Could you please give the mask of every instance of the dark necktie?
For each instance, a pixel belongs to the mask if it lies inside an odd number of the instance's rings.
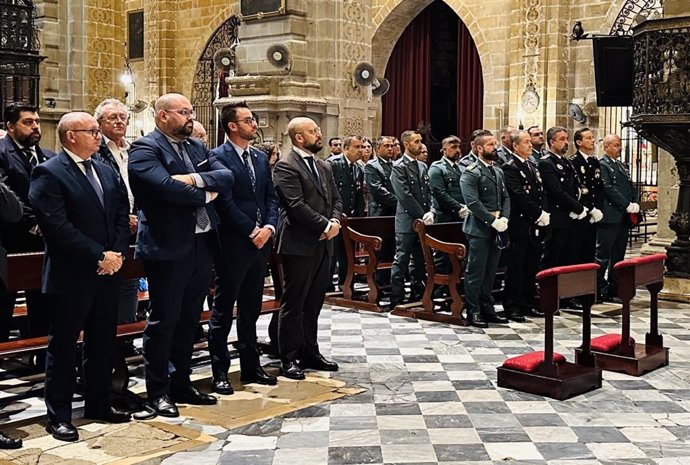
[[[412,160],[410,163],[410,166],[412,170],[415,174],[418,179],[419,177],[419,168],[418,164],[416,160]]]
[[[245,150],[242,155],[242,158],[249,177],[253,192],[256,192],[256,177],[254,172],[251,167],[249,158],[249,154],[248,150]],[[257,226],[261,225],[262,217],[261,212],[257,204],[256,218],[257,216]]]
[[[392,170],[392,163],[388,162],[381,162],[381,165],[385,174],[386,178],[390,178],[390,177]]]
[[[456,162],[451,164],[452,169],[457,173],[455,174],[461,175],[459,167]]]
[[[29,148],[23,148],[22,150],[27,158],[32,168],[35,168],[39,163],[39,161],[36,153],[34,152]]]
[[[493,178],[496,178],[496,174],[495,169],[493,165],[494,164],[488,166],[488,168],[490,173]]]
[[[319,177],[318,173],[313,156],[308,156],[310,157],[305,157],[305,161],[306,160],[309,167],[316,180],[319,181]]]
[[[85,169],[85,174],[87,179],[91,185],[95,192],[102,206],[104,206],[103,190],[101,186],[98,182],[94,173],[91,159],[82,161],[82,163]]]
[[[210,223],[210,219],[207,212],[205,207],[198,207],[196,213],[196,224],[202,231],[206,230]],[[188,155],[184,141],[177,143],[180,153],[182,159],[189,174],[190,173],[197,173]]]

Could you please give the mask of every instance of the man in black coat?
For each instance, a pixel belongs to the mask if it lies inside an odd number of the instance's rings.
[[[97,121],[87,113],[75,112],[64,115],[58,124],[57,131],[64,149],[59,155],[34,168],[29,196],[46,244],[41,289],[49,295],[55,314],[50,331],[46,362],[45,401],[48,412],[47,431],[59,440],[72,441],[79,439],[77,429],[71,424],[72,400],[75,388],[74,364],[80,332],[84,332],[84,377],[85,417],[112,422],[129,422],[129,415],[112,409],[109,400],[113,354],[116,336],[117,314],[117,298],[120,281],[118,274],[128,248],[129,232],[127,199],[120,187],[117,175],[108,166],[90,158],[98,149],[101,137]]]
[[[290,121],[287,129],[294,148],[274,166],[274,181],[279,201],[278,243],[277,250],[282,259],[285,286],[279,316],[278,341],[280,353],[282,375],[292,379],[305,379],[303,369],[310,368],[320,370],[335,371],[339,368],[336,363],[328,360],[321,354],[317,339],[318,319],[325,297],[325,293],[330,279],[329,274],[330,261],[333,252],[332,241],[340,232],[339,218],[342,210],[342,204],[330,165],[314,156],[323,148],[321,130],[312,119],[298,116]]]

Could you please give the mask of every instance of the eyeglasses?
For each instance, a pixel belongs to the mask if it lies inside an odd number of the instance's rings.
[[[86,132],[90,133],[93,138],[97,138],[100,134],[101,133],[100,129],[72,129],[69,131],[76,132]]]
[[[243,123],[247,125],[250,125],[257,124],[257,120],[255,118],[251,117],[248,117],[243,119],[235,121],[235,123]]]
[[[164,110],[167,112],[174,112],[182,116],[187,119],[195,119],[196,115],[195,111],[194,110],[182,109],[171,109],[169,110]]]
[[[111,123],[116,123],[114,122],[120,121],[127,122],[129,118],[130,117],[126,114],[122,113],[118,114],[112,114],[107,117],[103,118],[107,121]]]
[[[308,133],[313,135],[322,133],[320,127],[315,127],[315,128],[307,130],[302,131],[302,133]]]

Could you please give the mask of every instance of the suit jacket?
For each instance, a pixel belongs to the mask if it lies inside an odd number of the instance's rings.
[[[4,224],[16,223],[22,219],[23,210],[21,202],[14,192],[0,179],[0,221]],[[7,285],[7,254],[5,249],[2,245],[2,238],[0,234],[0,294],[6,291]],[[2,230],[0,230],[1,235]]]
[[[220,218],[218,229],[222,250],[227,254],[234,257],[250,256],[259,251],[252,242],[249,236],[255,228],[270,225],[277,231],[278,215],[278,204],[267,155],[263,152],[253,147],[248,148],[255,175],[256,189],[253,188],[248,172],[241,157],[229,141],[212,151],[209,159],[213,167],[219,163],[232,172],[234,180],[231,187],[215,200],[214,205]],[[261,248],[260,253],[268,254],[271,249],[270,243]]]
[[[146,260],[175,260],[184,257],[193,248],[196,225],[196,212],[199,207],[205,207],[213,225],[217,224],[218,218],[212,203],[206,203],[206,191],[224,192],[232,186],[233,178],[232,173],[223,166],[216,164],[212,166],[208,158],[208,152],[200,142],[190,138],[184,142],[190,160],[206,185],[202,189],[173,180],[170,175],[189,174],[186,166],[165,135],[157,129],[151,133],[135,141],[131,146],[129,151],[128,174],[131,188],[137,202],[139,219],[135,255]]]
[[[119,183],[125,194],[128,195],[127,187],[123,178],[121,174],[119,166],[112,153],[106,144],[105,139],[101,138],[101,143],[99,147],[99,151],[94,155],[94,159],[98,160],[106,164],[112,168],[116,173],[118,177]],[[134,214],[134,211],[130,212]]]
[[[503,170],[494,164],[494,174],[479,160],[467,168],[461,176],[461,187],[464,198],[471,213],[465,220],[462,230],[468,235],[486,239],[492,238],[495,230],[490,226],[497,217],[494,212],[499,212],[498,216],[510,219],[511,211],[509,195],[505,186]]]
[[[562,229],[569,229],[574,225],[573,220],[569,216],[570,212],[580,214],[583,210],[583,205],[578,201],[580,191],[578,178],[572,163],[566,158],[549,153],[549,155],[541,159],[538,166],[544,185],[547,201],[547,210],[551,215],[550,222],[551,228]]]
[[[274,181],[279,202],[278,244],[277,252],[288,255],[309,256],[313,254],[319,244],[319,239],[326,228],[330,219],[339,219],[342,211],[342,202],[332,172],[330,164],[316,157],[314,159],[319,176],[317,181],[305,162],[295,150],[291,150],[288,155],[277,162],[274,168]],[[327,241],[328,254],[332,254],[332,241]]]
[[[501,145],[497,150],[499,157],[495,162],[498,166],[501,166],[506,163],[510,159],[512,155],[512,151],[506,148],[505,146]]]
[[[346,156],[340,157],[331,157],[327,161],[331,166],[335,182],[339,192],[342,204],[342,212],[351,217],[361,217],[365,215],[364,187],[364,173],[362,168],[358,163],[354,163],[354,171],[348,162]]]
[[[459,169],[456,171],[443,157],[439,160],[433,162],[429,168],[429,181],[431,189],[435,222],[439,223],[460,221],[459,212],[462,209],[464,202],[460,185],[460,179],[461,173]]]
[[[513,154],[511,159],[502,167],[505,178],[505,185],[510,198],[511,217],[509,223],[509,232],[511,237],[530,237],[530,230],[535,224],[544,209],[545,199],[541,177],[536,167],[529,160],[523,161]]]
[[[427,166],[422,162],[415,160],[409,160],[407,156],[403,156],[394,162],[391,175],[391,182],[394,193],[398,201],[395,216],[395,233],[415,233],[412,226],[415,219],[421,219],[425,213],[431,211],[431,193]],[[414,163],[417,167],[417,171],[414,170]]]
[[[369,216],[394,216],[397,205],[397,199],[394,194],[390,178],[393,162],[383,162],[377,156],[368,162],[364,169],[364,179],[369,191],[369,197],[368,212]]]
[[[638,194],[630,179],[630,175],[622,164],[604,155],[600,161],[601,177],[603,185],[604,197],[602,204],[602,209],[603,217],[600,223],[618,224],[624,221],[627,214],[626,209],[629,203],[634,202],[638,202]]]
[[[578,150],[571,159],[574,168],[577,174],[581,189],[579,202],[589,209],[596,208],[601,210],[603,199],[603,186],[601,176],[600,161],[594,156],[590,156],[586,158]]]
[[[104,251],[114,251],[126,255],[129,240],[128,201],[119,186],[118,178],[108,166],[96,160],[91,161],[102,187],[104,205],[99,201],[98,196],[82,171],[66,152],[62,151],[56,156],[34,168],[29,196],[45,241],[45,253],[42,278],[42,291],[48,293],[65,293],[76,292],[84,286],[93,285],[99,278],[96,272],[99,259]]]
[[[43,250],[43,241],[40,236],[28,232],[38,224],[35,215],[29,201],[29,190],[32,168],[25,154],[20,150],[11,137],[8,135],[0,140],[0,177],[4,177],[6,185],[17,195],[22,202],[24,207],[23,217],[20,222],[3,226],[5,246],[11,252],[26,252]],[[36,146],[36,152],[40,164],[53,157],[55,153],[47,149]]]

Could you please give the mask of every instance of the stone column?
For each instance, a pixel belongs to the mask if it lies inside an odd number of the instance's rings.
[[[147,74],[147,101],[154,101],[161,95],[176,90],[176,83],[175,37],[177,30],[177,0],[149,0],[144,3],[145,39],[146,43],[145,58],[145,66]]]

